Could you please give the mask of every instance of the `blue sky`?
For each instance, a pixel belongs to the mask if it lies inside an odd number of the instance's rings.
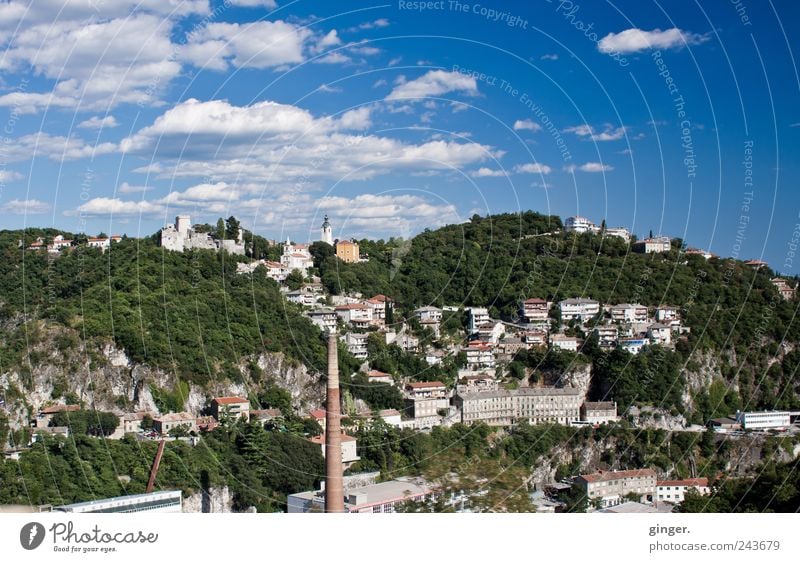
[[[463,221],[472,215],[532,209],[565,217],[576,213],[645,235],[650,231],[684,238],[689,245],[744,259],[760,257],[785,274],[800,274],[800,258],[786,260],[800,214],[797,149],[800,136],[800,84],[796,62],[798,8],[795,2],[740,3],[650,2],[440,2],[346,3],[267,0],[181,1],[12,0],[0,5],[0,27],[5,44],[0,77],[0,203],[4,227],[49,226],[77,231],[148,235],[183,212],[199,223],[234,214],[255,231],[272,238],[315,239],[324,213],[330,214],[336,237],[409,236],[425,228]]]

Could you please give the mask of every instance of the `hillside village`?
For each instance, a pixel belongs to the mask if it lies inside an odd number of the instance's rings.
[[[354,428],[377,421],[401,429],[428,432],[435,428],[477,424],[510,429],[523,423],[598,427],[605,424],[645,423],[645,412],[624,409],[607,397],[591,400],[586,376],[534,378],[518,358],[528,352],[579,357],[590,346],[604,352],[619,349],[633,356],[653,347],[669,350],[690,333],[678,305],[666,303],[652,308],[635,302],[602,302],[580,294],[553,302],[542,295],[519,299],[517,313],[511,318],[491,317],[490,306],[428,305],[409,310],[399,309],[391,295],[350,293],[330,294],[314,271],[314,258],[309,245],[286,240],[280,247],[280,260],[254,259],[237,262],[235,271],[240,275],[266,276],[277,283],[287,303],[296,304],[323,334],[335,332],[344,347],[361,366],[354,376],[371,388],[383,389],[400,398],[395,408],[371,409],[363,399],[345,404],[346,422],[342,456],[346,469],[360,460],[358,440],[350,435]],[[131,433],[144,440],[170,437],[196,443],[204,433],[245,420],[285,429],[288,423],[281,409],[257,406],[248,396],[211,396],[205,411],[134,411],[117,414],[115,420],[89,426],[86,433],[115,440]],[[565,505],[558,497],[566,491],[581,489],[594,508],[616,510],[664,510],[663,506],[679,503],[688,488],[707,495],[710,490],[707,478],[671,479],[644,465],[633,470],[580,475],[575,473],[566,488],[557,482],[536,500],[544,512]],[[192,226],[190,216],[182,215],[158,232],[159,245],[166,251],[211,250],[246,257],[243,231],[234,221],[228,225],[228,237]],[[706,426],[735,435],[746,431],[791,430],[799,412],[740,412],[732,418],[704,420],[705,425],[692,425],[680,416],[657,410],[646,417],[661,420],[672,430],[702,432]],[[390,346],[454,376],[431,381],[425,372],[407,376],[379,370],[370,360],[370,348],[375,345]],[[584,217],[569,217],[564,223],[564,231],[619,238],[640,254],[668,252],[673,247],[669,237],[659,236],[633,241],[627,229],[599,227]],[[35,434],[69,435],[68,418],[83,411],[80,405],[56,403],[42,408],[30,421]],[[122,238],[100,236],[77,242],[58,235],[48,242],[39,237],[26,250],[45,251],[55,256],[81,243],[104,252]],[[331,222],[325,216],[318,241],[332,246],[335,257],[345,263],[369,262],[369,256],[361,254],[357,240],[333,240]],[[324,451],[324,409],[304,411],[308,440]],[[290,510],[309,511],[319,497],[313,491],[290,500]],[[795,290],[786,279],[774,278],[771,282],[783,300],[795,299]],[[380,508],[392,510],[402,502],[398,497],[387,499]],[[636,507],[619,508],[634,491]],[[685,252],[711,259],[711,253],[688,248]],[[757,269],[767,264],[753,259],[746,264]],[[381,486],[374,478],[366,486]]]

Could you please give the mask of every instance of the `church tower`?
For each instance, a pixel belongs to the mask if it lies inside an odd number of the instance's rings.
[[[326,213],[321,228],[321,236],[320,240],[332,246],[333,244],[333,238],[331,225],[330,224]]]

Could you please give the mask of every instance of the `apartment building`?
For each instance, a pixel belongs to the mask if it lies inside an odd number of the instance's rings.
[[[527,322],[547,321],[549,312],[550,305],[546,300],[538,298],[529,298],[522,302],[521,310],[523,319]]]
[[[682,503],[688,490],[692,489],[701,495],[709,495],[711,492],[707,478],[690,478],[692,479],[674,480],[666,480],[657,482],[656,497],[658,501],[663,501],[676,504]]]
[[[513,390],[500,390],[480,392],[459,392],[454,399],[454,403],[461,412],[462,422],[466,424],[481,422],[494,426],[507,426],[526,420],[530,423],[553,423],[568,424],[580,420],[580,409],[582,397],[578,389],[572,388],[524,388]]]
[[[579,320],[582,324],[596,316],[600,311],[600,307],[599,302],[591,299],[583,298],[571,298],[560,301],[559,305],[562,321],[567,322],[574,319]]]
[[[407,383],[406,388],[405,407],[408,415],[417,418],[422,418],[435,417],[439,416],[439,411],[448,409],[449,405],[449,394],[444,383],[436,381],[430,382],[419,382]]]
[[[639,304],[621,303],[611,307],[610,311],[612,320],[616,322],[634,323],[637,322],[646,322],[648,317],[648,310],[646,306]]]
[[[656,494],[656,472],[651,469],[638,469],[636,470],[610,471],[601,471],[591,474],[580,475],[575,480],[575,484],[586,496],[590,503],[597,501],[602,508],[618,505],[624,502],[629,494],[635,494],[638,501],[643,503],[652,502]]]

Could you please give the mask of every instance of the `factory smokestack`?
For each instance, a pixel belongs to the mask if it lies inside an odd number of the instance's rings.
[[[326,470],[325,493],[325,513],[344,513],[343,473],[341,443],[341,419],[337,340],[336,334],[332,329],[328,336],[328,366],[326,408],[325,462]]]

